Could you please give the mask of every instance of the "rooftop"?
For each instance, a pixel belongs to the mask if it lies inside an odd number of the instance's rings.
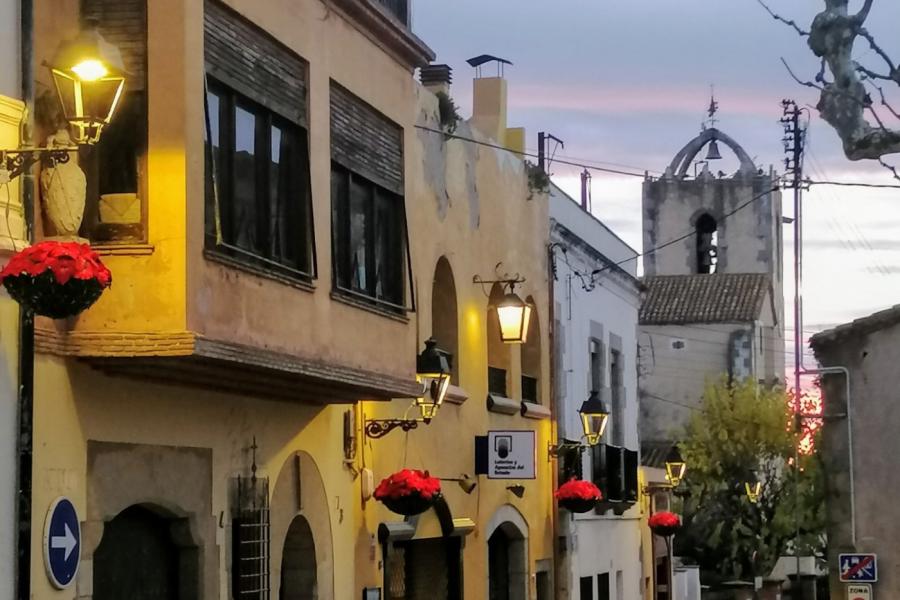
[[[863,336],[895,325],[900,323],[900,304],[886,309],[821,332],[810,337],[810,346],[816,350],[850,336]]]
[[[759,318],[771,285],[767,274],[745,273],[717,273],[710,274],[646,276],[642,281],[646,289],[639,315],[640,323],[646,325],[660,325],[700,323],[752,322]]]

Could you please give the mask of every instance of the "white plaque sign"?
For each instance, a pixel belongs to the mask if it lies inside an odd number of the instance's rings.
[[[535,432],[530,430],[515,430],[511,431],[488,431],[488,471],[487,475],[489,479],[505,479],[518,480],[535,478]]]

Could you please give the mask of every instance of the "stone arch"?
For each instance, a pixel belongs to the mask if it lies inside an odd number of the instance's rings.
[[[496,282],[491,289],[488,301],[486,324],[487,352],[488,364],[488,384],[489,392],[503,396],[509,396],[510,378],[510,357],[511,353],[509,345],[505,344],[501,338],[497,311],[494,307],[502,301],[505,295],[503,286]],[[504,393],[500,393],[499,387],[503,388]]]
[[[431,336],[437,341],[437,347],[451,354],[451,383],[459,386],[459,372],[458,359],[459,339],[458,326],[459,320],[456,287],[452,269],[449,261],[444,255],[438,259],[435,269],[432,287],[431,306],[432,330]]]
[[[694,159],[701,150],[709,143],[715,140],[722,142],[732,150],[740,161],[740,174],[752,174],[757,170],[751,158],[741,146],[731,137],[715,128],[707,128],[696,137],[685,145],[674,157],[667,170],[667,174],[673,175],[679,179],[684,178]]]
[[[532,306],[532,311],[526,341],[521,347],[522,400],[537,403],[542,403],[541,392],[542,364],[541,355],[542,345],[539,315],[536,303],[532,296],[528,296],[525,301]],[[532,385],[534,389],[527,389]]]
[[[490,600],[524,600],[528,598],[530,579],[528,537],[529,528],[527,522],[519,511],[513,505],[503,504],[492,516],[485,531],[486,555],[488,559],[488,576],[485,599]],[[498,596],[496,592],[500,588],[508,590],[508,596]],[[494,590],[492,595],[492,585]]]
[[[303,599],[312,598],[330,599],[334,597],[334,554],[330,515],[327,494],[321,474],[313,458],[307,452],[299,451],[288,456],[283,464],[275,481],[270,502],[271,576],[272,598],[280,598],[285,553],[294,550],[286,544],[292,527],[301,527],[296,519],[300,516],[308,527],[314,552],[317,596],[298,596]]]
[[[205,597],[218,589],[219,559],[216,541],[216,520],[212,513],[212,449],[89,441],[87,449],[87,507],[85,520],[82,524],[82,561],[91,561],[102,540],[106,526],[127,509],[137,506],[155,515],[168,525],[168,532],[186,565],[179,589],[188,591],[186,597]],[[83,584],[93,587],[93,570],[86,568],[83,576],[92,578]]]

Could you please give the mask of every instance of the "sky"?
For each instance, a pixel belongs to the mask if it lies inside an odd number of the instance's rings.
[[[739,142],[759,166],[783,171],[781,100],[789,97],[810,108],[806,168],[810,179],[879,183],[899,183],[873,161],[851,162],[844,157],[836,134],[814,111],[819,92],[797,84],[780,60],[784,58],[800,79],[812,79],[819,65],[797,33],[771,18],[755,0],[416,0],[413,6],[413,30],[438,53],[436,62],[449,64],[455,70],[451,94],[466,118],[471,114],[471,80],[475,73],[464,61],[483,52],[513,61],[505,73],[509,86],[509,125],[526,127],[529,150],[536,149],[538,131],[550,132],[566,143],[555,156],[653,175],[663,171],[677,151],[700,131],[713,87],[719,110],[717,127]],[[816,186],[804,195],[804,341],[813,333],[900,303],[900,190]],[[592,173],[592,212],[635,248],[641,250],[641,178]],[[900,1],[876,0],[866,25],[885,49],[900,61],[900,36],[896,36]],[[806,28],[823,5],[823,0],[769,0],[769,7]],[[580,196],[579,168],[553,164],[552,179],[575,198]],[[785,268],[787,315],[792,315],[792,256],[787,254]],[[868,46],[857,44],[857,60],[880,67]],[[785,216],[793,213],[790,194],[784,192]],[[793,248],[792,231],[785,229],[785,248]],[[786,324],[788,344],[793,344],[793,321]],[[711,168],[729,170],[733,156]]]

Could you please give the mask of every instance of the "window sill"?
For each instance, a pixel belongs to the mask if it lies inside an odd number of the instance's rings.
[[[92,249],[101,256],[141,256],[152,255],[155,249],[153,245],[144,243],[123,243],[119,244],[104,242],[96,245],[92,245]]]
[[[331,298],[336,301],[357,308],[385,317],[404,324],[408,323],[409,319],[405,314],[377,304],[376,301],[368,302],[345,293],[339,290],[333,290],[331,293]]]
[[[501,414],[513,415],[521,412],[521,402],[495,394],[488,394],[487,399],[487,407],[488,411]]]
[[[461,405],[468,399],[469,395],[463,388],[451,384],[448,389],[445,401],[452,404]]]
[[[308,292],[315,292],[316,286],[310,281],[306,281],[252,265],[246,262],[226,256],[213,250],[204,249],[203,254],[204,258],[211,262],[217,263],[261,278],[268,279]]]
[[[550,418],[550,409],[540,404],[524,401],[521,404],[521,412],[522,416],[527,418],[541,420]]]

